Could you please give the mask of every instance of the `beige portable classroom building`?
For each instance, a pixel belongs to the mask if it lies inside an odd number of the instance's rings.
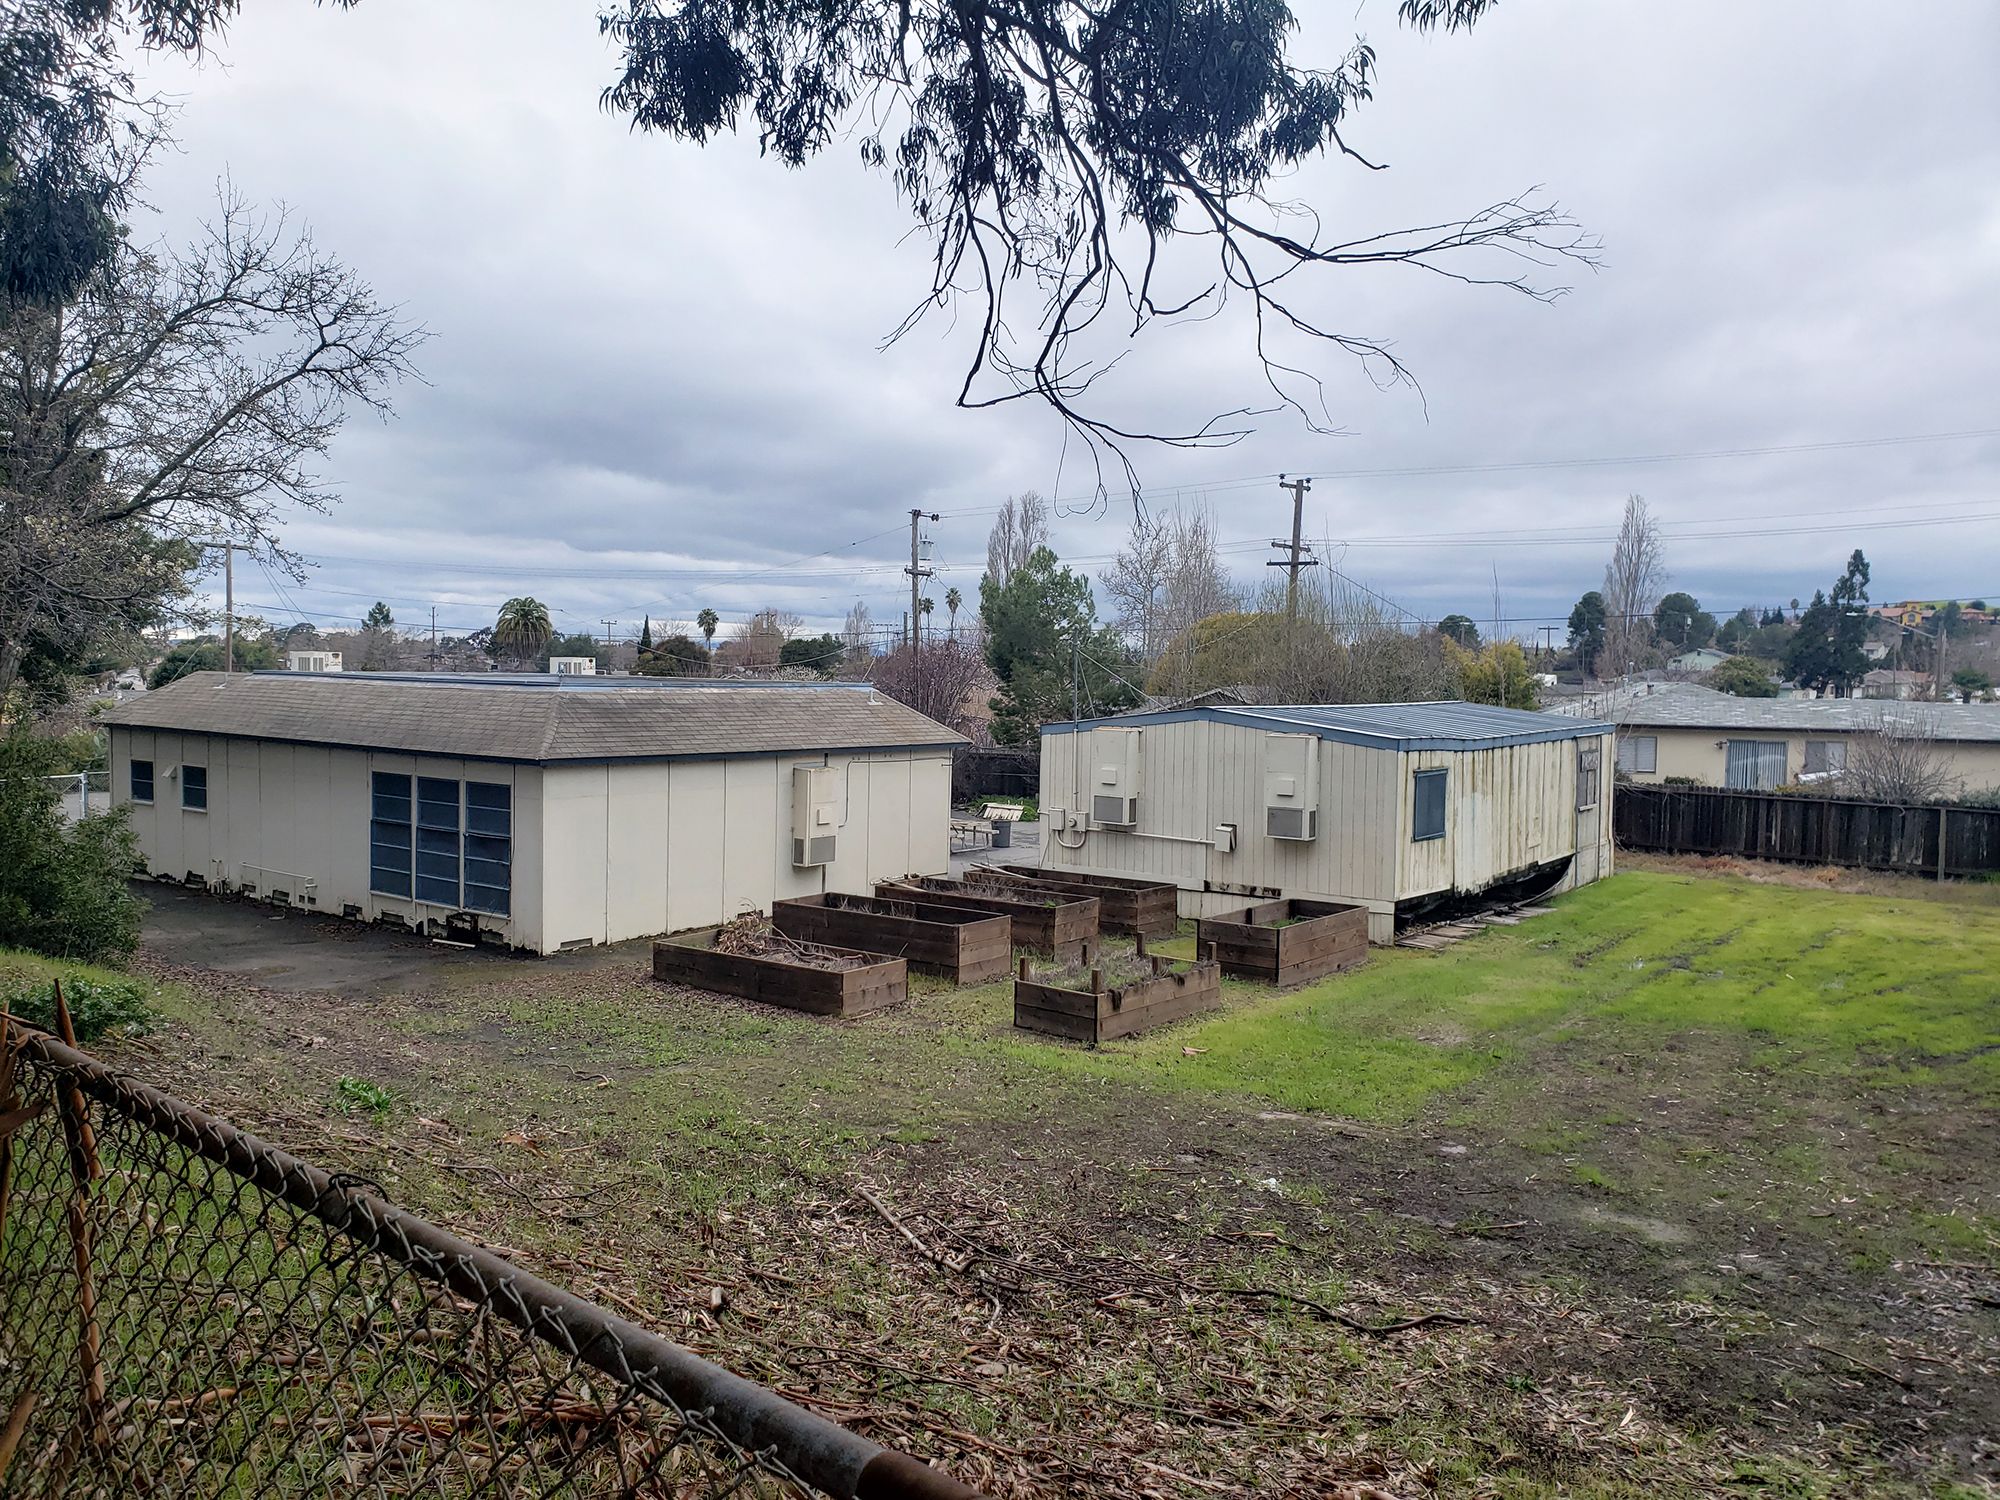
[[[1179,887],[1182,916],[1213,916],[1257,900],[1296,897],[1366,906],[1371,940],[1391,941],[1397,924],[1486,899],[1533,896],[1573,888],[1611,873],[1612,725],[1481,705],[1443,702],[1387,705],[1209,706],[1044,726],[1041,743],[1042,864],[1048,868],[1169,880]]]
[[[540,953],[708,925],[784,897],[832,891],[870,893],[876,881],[948,869],[950,758],[960,736],[866,686],[614,677],[200,672],[107,712],[113,802],[126,806],[150,875],[441,936],[480,938]]]

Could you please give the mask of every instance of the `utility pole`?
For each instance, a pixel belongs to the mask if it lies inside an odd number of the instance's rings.
[[[233,553],[238,550],[251,551],[250,545],[235,542],[227,537],[206,539],[201,545],[225,550],[225,656],[224,673],[234,673]]]
[[[439,659],[437,636],[436,608],[434,604],[430,609],[431,621],[430,633],[431,637],[430,665],[433,672],[438,671]]]
[[[1303,501],[1312,484],[1311,477],[1289,480],[1281,473],[1279,487],[1290,491],[1294,500],[1290,543],[1274,539],[1269,545],[1288,554],[1286,561],[1270,560],[1267,565],[1288,570],[1287,600],[1288,637],[1295,634],[1297,621],[1299,573],[1302,568],[1317,565],[1318,560],[1310,557],[1311,548],[1302,542],[1302,521]]]
[[[607,671],[611,670],[615,663],[613,656],[615,644],[614,636],[616,620],[601,617],[600,623],[606,624],[606,635],[605,639]]]
[[[920,522],[925,519],[936,521],[940,519],[939,513],[924,513],[919,507],[909,510],[910,520],[910,563],[906,571],[911,578],[910,592],[909,637],[913,651],[919,648],[921,625],[920,595],[921,581],[934,576],[934,570],[923,565],[924,560],[920,555]]]
[[[1543,660],[1552,659],[1554,655],[1552,640],[1553,635],[1558,627],[1551,625],[1544,625],[1539,628],[1544,637],[1543,648]]]

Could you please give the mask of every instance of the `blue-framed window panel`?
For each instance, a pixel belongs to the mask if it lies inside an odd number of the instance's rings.
[[[511,787],[505,784],[470,782],[465,783],[464,904],[467,909],[503,916],[509,915],[511,890]]]
[[[407,898],[412,894],[412,778],[406,774],[377,772],[372,777],[370,890],[374,892]]]
[[[129,764],[129,796],[133,802],[151,804],[154,800],[154,762],[149,759],[132,759]]]
[[[1446,801],[1449,772],[1445,769],[1419,770],[1414,775],[1413,842],[1443,839],[1446,831]]]
[[[184,809],[205,811],[208,806],[208,793],[207,770],[206,766],[183,764],[181,768],[181,804]]]
[[[415,898],[421,901],[456,908],[460,907],[460,783],[453,779],[416,777]]]

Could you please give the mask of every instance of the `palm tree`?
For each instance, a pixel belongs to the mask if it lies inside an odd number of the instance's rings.
[[[703,608],[697,616],[696,622],[703,635],[705,647],[708,654],[707,671],[710,676],[714,675],[715,668],[713,639],[720,622],[717,612],[711,608]]]
[[[539,655],[554,635],[548,608],[533,597],[516,597],[508,600],[499,611],[491,639],[495,651],[522,666]]]
[[[934,601],[926,595],[919,600],[919,610],[920,620],[927,618],[934,612]],[[918,631],[919,638],[921,638],[921,622]]]
[[[949,628],[950,634],[955,640],[956,628],[956,616],[963,604],[962,594],[955,585],[946,589],[945,602],[950,621]]]

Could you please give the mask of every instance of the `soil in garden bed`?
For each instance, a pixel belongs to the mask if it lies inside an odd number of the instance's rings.
[[[746,912],[717,928],[711,946],[714,951],[741,957],[766,958],[837,972],[864,967],[879,960],[863,954],[793,939],[777,931],[767,916],[757,912]]]
[[[1132,946],[1103,947],[1095,959],[1063,964],[1032,964],[1028,977],[1030,982],[1087,991],[1091,986],[1093,970],[1101,970],[1106,988],[1118,988],[1154,977],[1151,957],[1140,956]],[[1162,971],[1169,974],[1187,967],[1184,963],[1177,968],[1169,963]]]

